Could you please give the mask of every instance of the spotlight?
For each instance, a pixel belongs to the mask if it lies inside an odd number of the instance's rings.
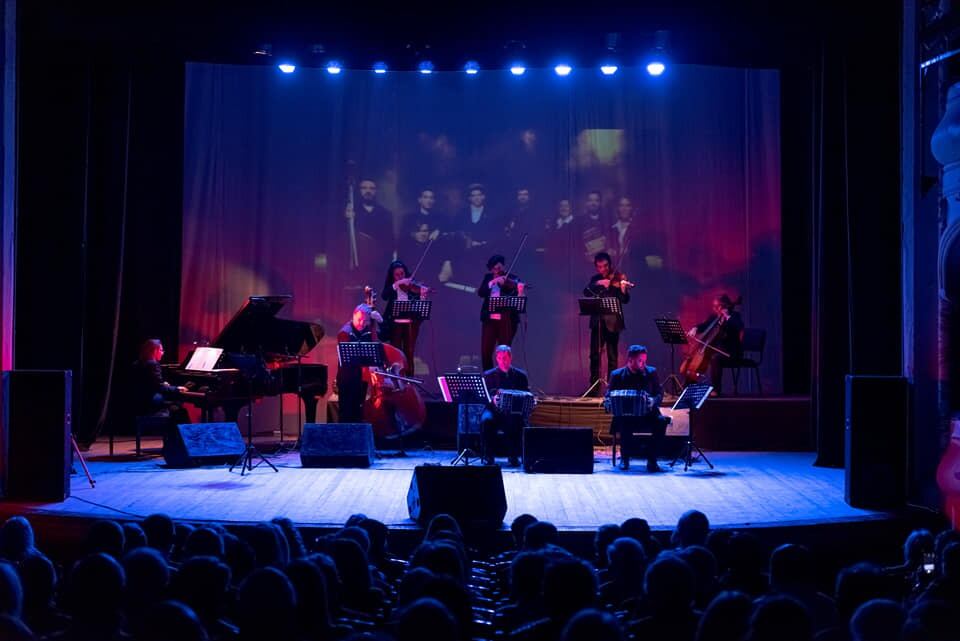
[[[419,63],[418,70],[421,74],[428,75],[434,73],[434,64],[430,61],[426,60]]]
[[[526,68],[524,64],[520,62],[516,62],[511,65],[510,70],[511,73],[516,76],[520,76],[524,74],[526,70]]]
[[[278,65],[278,69],[285,74],[289,74],[295,72],[296,68],[295,64],[287,63],[282,63]]]
[[[600,70],[603,75],[610,76],[615,74],[618,70],[618,65],[611,63],[606,63],[600,66]]]
[[[649,75],[656,77],[661,75],[664,73],[666,66],[662,61],[655,60],[650,62],[646,65],[646,69]]]
[[[375,74],[385,74],[388,68],[386,63],[381,61],[373,63],[373,70]]]
[[[568,76],[572,71],[572,67],[568,64],[562,63],[555,66],[554,70],[557,75],[563,77]]]
[[[470,60],[465,64],[464,69],[465,73],[469,75],[476,75],[479,71],[480,68],[478,63],[474,60]]]
[[[269,43],[264,43],[257,46],[253,51],[254,55],[261,56],[272,56],[272,45]]]
[[[326,70],[329,74],[334,75],[340,74],[343,68],[341,62],[334,60],[330,60],[326,66]]]

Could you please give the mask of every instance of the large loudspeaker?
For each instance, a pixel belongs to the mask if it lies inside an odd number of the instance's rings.
[[[333,423],[322,424],[306,423],[303,428],[300,453],[302,467],[336,468],[345,467],[371,467],[375,454],[373,431],[371,424]]]
[[[525,427],[523,433],[523,467],[526,472],[588,474],[593,473],[594,466],[593,449],[593,431],[591,427],[549,426],[551,427]]]
[[[237,424],[233,422],[223,422],[219,423],[201,423],[177,424],[163,439],[163,456],[168,466],[176,468],[235,463],[245,451],[246,446]]]
[[[903,505],[906,499],[906,472],[908,455],[909,389],[907,380],[902,377],[862,376],[846,376],[845,428],[845,501],[853,507],[880,509],[895,508]]]
[[[11,370],[2,373],[2,452],[1,457],[3,494],[6,498],[45,501],[62,501],[70,495],[71,449],[71,395],[72,371]]]
[[[448,514],[456,518],[461,527],[468,529],[480,529],[499,528],[502,524],[507,508],[506,499],[501,472],[499,466],[416,466],[407,497],[408,510],[411,518],[422,525],[427,524],[436,514]]]

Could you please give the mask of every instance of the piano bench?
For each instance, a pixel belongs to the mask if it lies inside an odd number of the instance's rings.
[[[141,438],[143,434],[151,434],[158,433],[164,436],[166,435],[166,431],[173,420],[171,416],[163,416],[150,415],[135,417],[135,453],[136,457],[141,457]]]

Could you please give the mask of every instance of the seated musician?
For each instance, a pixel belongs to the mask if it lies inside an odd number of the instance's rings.
[[[130,383],[130,398],[134,416],[169,416],[178,423],[190,423],[187,412],[178,404],[178,394],[187,391],[186,387],[172,385],[163,380],[163,374],[160,362],[165,352],[161,341],[155,338],[146,340],[140,347],[138,360],[133,364]]]
[[[629,469],[633,440],[633,433],[651,431],[652,441],[648,450],[647,471],[652,473],[662,471],[656,462],[660,444],[664,436],[668,420],[660,414],[659,405],[663,395],[656,368],[647,365],[647,349],[641,345],[632,345],[628,348],[626,366],[616,370],[611,374],[609,391],[620,390],[634,390],[647,393],[650,412],[643,416],[626,416],[614,417],[611,422],[611,433],[619,432],[621,441],[621,469]]]
[[[688,331],[688,335],[694,337],[701,335],[709,330],[716,321],[718,327],[717,332],[710,344],[730,356],[729,357],[717,353],[709,360],[711,385],[714,388],[712,394],[717,395],[721,393],[723,367],[728,366],[732,360],[736,360],[742,357],[741,343],[744,326],[741,314],[734,309],[739,304],[740,300],[734,301],[725,293],[713,299],[712,312],[702,323],[693,327]]]
[[[381,331],[382,338],[404,352],[407,362],[406,376],[414,376],[414,357],[415,347],[419,332],[421,321],[407,318],[392,319],[392,312],[395,301],[419,300],[427,295],[427,288],[413,282],[408,268],[402,261],[396,260],[389,265],[381,297],[387,304],[384,314],[385,318]]]
[[[509,467],[516,467],[520,465],[519,457],[521,450],[523,420],[522,416],[506,416],[495,408],[491,407],[485,410],[481,418],[481,430],[483,457],[483,464],[491,465],[495,463],[494,455],[497,432],[503,432],[506,440]],[[498,345],[495,352],[496,367],[484,372],[485,381],[492,398],[496,390],[512,390],[529,391],[528,375],[523,370],[512,367],[512,356],[511,347],[507,345]]]
[[[357,365],[339,366],[336,378],[339,402],[339,423],[357,423],[362,421],[363,415],[363,408],[367,393],[367,383],[363,381],[363,366]],[[374,310],[366,304],[360,304],[354,309],[351,321],[345,324],[338,333],[337,337],[338,343],[347,342],[374,342],[379,340],[376,331],[371,325],[371,316]]]

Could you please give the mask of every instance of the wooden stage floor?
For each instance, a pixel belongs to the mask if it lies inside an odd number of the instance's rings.
[[[702,461],[686,473],[679,467],[654,476],[646,473],[642,464],[627,472],[612,469],[608,449],[596,449],[594,475],[527,474],[517,469],[504,468],[503,476],[508,505],[506,522],[525,511],[567,530],[591,530],[606,522],[620,522],[631,516],[645,517],[654,529],[671,529],[682,512],[693,507],[705,512],[716,527],[740,527],[793,526],[882,519],[889,515],[850,507],[843,501],[843,470],[813,467],[813,453],[707,452],[716,469],[711,473]],[[301,526],[340,526],[351,514],[362,512],[395,528],[414,527],[407,513],[406,496],[415,464],[449,464],[454,452],[415,451],[406,458],[381,458],[369,469],[302,469],[297,452],[271,458],[280,470],[277,474],[264,466],[245,476],[222,467],[167,469],[159,456],[134,460],[126,456],[109,458],[104,444],[97,444],[86,457],[97,484],[91,489],[82,473],[72,476],[72,496],[62,503],[7,505],[5,510],[51,516],[78,516],[90,518],[135,518],[162,511],[182,521],[248,523],[285,515]],[[118,454],[132,450],[132,443],[120,442]],[[145,447],[159,447],[157,440],[144,440]]]

